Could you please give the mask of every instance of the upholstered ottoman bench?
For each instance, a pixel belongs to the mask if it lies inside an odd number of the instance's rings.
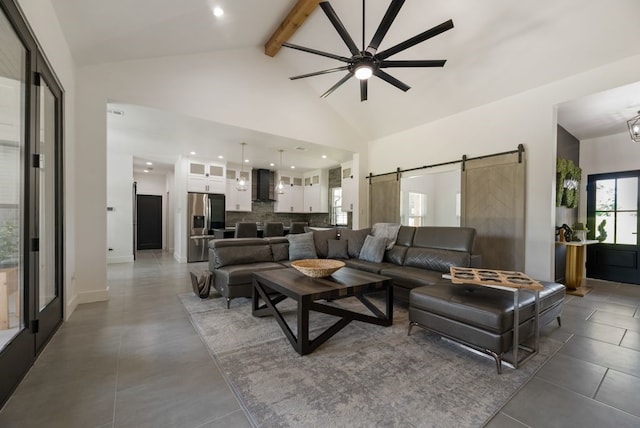
[[[436,285],[424,286],[411,290],[409,302],[409,335],[413,326],[419,326],[472,348],[489,354],[495,358],[498,373],[501,373],[503,354],[513,348],[514,330],[514,297],[512,291],[464,284],[454,284],[449,281],[444,280]],[[565,286],[561,284],[540,281],[544,288],[539,293],[539,328],[556,319],[560,325],[560,317],[564,302]],[[535,333],[535,293],[527,290],[519,290],[518,334],[519,344]],[[516,351],[516,361],[511,364],[517,368],[518,363]]]

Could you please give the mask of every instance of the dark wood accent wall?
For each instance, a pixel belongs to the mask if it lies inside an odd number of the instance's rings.
[[[579,140],[564,128],[558,124],[557,129],[557,157],[572,160],[574,164],[579,166],[580,150],[580,144]],[[565,223],[571,226],[577,221],[578,213],[578,208],[568,208],[563,206],[561,207],[556,207],[556,226],[560,226]],[[555,273],[554,277],[556,282],[563,282],[565,275],[566,247],[562,246],[555,246]]]

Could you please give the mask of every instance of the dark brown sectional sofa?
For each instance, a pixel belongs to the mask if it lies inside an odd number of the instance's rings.
[[[475,238],[475,229],[455,227],[415,227],[401,226],[396,241],[392,248],[385,251],[383,262],[377,263],[361,260],[357,257],[365,237],[372,230],[364,229],[356,231],[343,230],[338,238],[339,229],[314,231],[315,246],[319,257],[327,257],[327,241],[334,239],[347,239],[348,243],[355,242],[348,248],[349,258],[344,260],[348,267],[392,277],[394,285],[394,298],[408,302],[410,290],[417,287],[435,284],[442,280],[442,273],[449,273],[449,266],[470,267],[480,267],[481,257],[473,253]],[[287,237],[276,238],[240,238],[209,241],[209,268],[214,278],[214,288],[227,299],[227,305],[234,297],[251,297],[252,272],[290,267]]]
[[[377,263],[360,259],[359,255],[365,239],[371,230],[343,230],[339,233],[336,229],[313,232],[315,250],[319,257],[331,256],[332,248],[338,247],[336,239],[346,240],[348,245],[342,244],[342,254],[350,256],[344,260],[348,267],[392,277],[395,298],[409,303],[409,334],[412,326],[419,326],[494,356],[500,374],[503,355],[513,347],[516,325],[519,338],[526,339],[533,334],[535,323],[535,295],[524,291],[518,305],[518,322],[514,318],[515,301],[509,293],[491,288],[453,284],[442,277],[443,273],[450,273],[450,267],[481,267],[481,256],[473,253],[475,240],[475,229],[460,227],[413,227],[401,226],[393,247],[384,251],[383,260]],[[250,297],[252,293],[252,276],[254,272],[289,267],[290,244],[286,237],[260,239],[248,238],[214,240],[209,243],[209,268],[213,274],[215,289],[226,298],[227,308],[234,297]],[[560,315],[564,304],[565,288],[562,284],[542,281],[544,290],[539,293],[539,325],[543,326],[556,318],[560,324]]]

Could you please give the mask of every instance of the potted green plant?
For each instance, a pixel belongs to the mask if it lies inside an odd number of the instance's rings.
[[[586,236],[589,231],[582,222],[576,222],[573,228],[575,235],[579,241],[583,242],[586,240]]]
[[[557,158],[556,173],[556,205],[558,207],[563,205],[569,208],[577,208],[578,204],[579,186],[582,170],[572,162],[574,161],[561,158]]]

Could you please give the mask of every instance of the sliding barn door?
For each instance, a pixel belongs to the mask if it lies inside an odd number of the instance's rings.
[[[400,181],[397,174],[390,174],[382,176],[370,178],[369,194],[370,202],[370,224],[373,225],[380,222],[396,223],[400,223]]]
[[[462,172],[462,214],[461,225],[476,228],[476,239],[475,252],[481,254],[483,267],[494,269],[524,271],[525,260],[525,171],[524,152],[489,157],[467,161]]]

